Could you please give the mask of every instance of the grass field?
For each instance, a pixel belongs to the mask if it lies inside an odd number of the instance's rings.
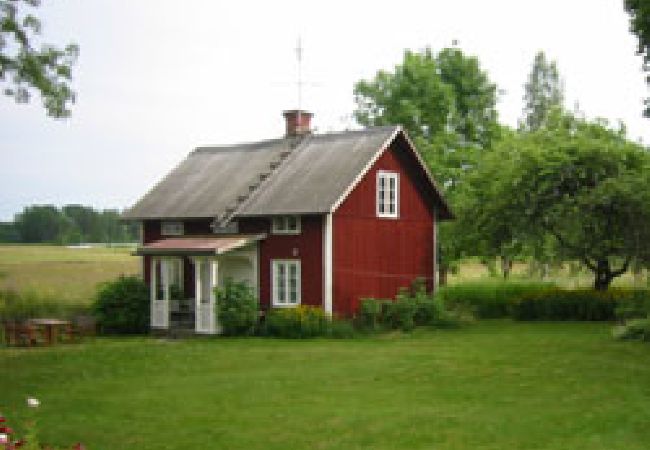
[[[97,283],[115,278],[121,274],[133,274],[139,272],[139,258],[131,255],[133,249],[127,248],[70,248],[55,246],[19,245],[15,246],[4,245],[0,247],[0,289],[13,289],[21,292],[28,291],[36,292],[40,296],[63,302],[85,303],[90,301],[94,295]]]
[[[612,341],[607,323],[514,323],[506,321],[485,321],[465,328],[449,331],[419,330],[410,335],[396,334],[350,340],[287,341],[266,339],[196,339],[173,341],[144,338],[106,339],[52,348],[0,350],[0,409],[15,427],[25,420],[28,412],[24,405],[26,396],[37,396],[43,405],[36,411],[41,441],[62,445],[82,441],[91,449],[460,449],[589,449],[626,450],[647,449],[650,438],[650,345]]]
[[[552,267],[548,275],[544,280],[552,282],[567,288],[592,288],[594,280],[593,273],[583,267],[573,271],[567,263],[560,267]],[[487,267],[472,257],[462,263],[457,273],[448,275],[449,284],[456,284],[468,281],[491,279],[498,280],[502,279],[499,265],[496,266],[499,271],[497,276],[491,278]],[[650,282],[650,274],[644,269],[636,274],[629,272],[613,280],[612,287],[633,287],[640,288],[647,287]],[[531,276],[529,265],[525,263],[514,263],[510,280],[529,281],[539,281],[543,279],[537,274]]]

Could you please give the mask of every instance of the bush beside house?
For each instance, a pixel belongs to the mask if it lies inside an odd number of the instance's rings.
[[[259,317],[258,301],[253,292],[252,288],[245,283],[236,282],[229,278],[225,282],[223,287],[216,288],[215,291],[217,301],[218,317],[219,323],[221,324],[224,335],[232,336],[243,335],[251,335],[255,333]]]
[[[150,298],[149,289],[142,279],[136,276],[120,276],[118,279],[101,284],[98,290],[94,305],[94,312],[100,332],[106,334],[139,334],[148,333],[150,324]]]

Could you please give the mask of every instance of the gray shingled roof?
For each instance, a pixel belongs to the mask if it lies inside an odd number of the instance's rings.
[[[195,150],[124,215],[126,219],[189,218],[243,216],[320,213],[327,213],[368,164],[398,131],[398,126],[368,128],[363,130],[308,136],[297,142],[293,137],[225,147],[203,147]],[[446,217],[449,212],[444,200],[440,199]]]
[[[327,213],[372,158],[387,142],[396,131],[397,126],[371,128],[363,130],[312,136],[307,137],[296,151],[291,154],[285,163],[278,168],[263,187],[255,192],[249,201],[244,204],[237,214],[244,216],[313,213]]]
[[[237,201],[237,197],[248,193],[250,185],[259,184],[259,175],[270,173],[270,165],[280,160],[282,153],[289,150],[290,141],[285,138],[260,142],[223,147],[202,147],[195,150],[130,209],[123,214],[126,219],[191,218],[217,217]]]

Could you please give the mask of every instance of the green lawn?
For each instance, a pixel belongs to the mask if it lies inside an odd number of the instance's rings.
[[[394,334],[351,340],[288,341],[268,339],[197,339],[170,341],[151,338],[98,339],[81,344],[38,349],[0,349],[0,408],[15,426],[26,417],[25,397],[36,396],[43,404],[37,411],[41,440],[58,445],[82,441],[91,449],[561,449],[647,450],[650,438],[650,345],[612,341],[607,324],[581,323],[514,323],[506,321],[485,321],[459,330],[441,331],[419,330],[410,335]]]
[[[140,268],[139,258],[131,255],[133,248],[70,248],[58,246],[32,245],[0,245],[0,289],[13,289],[21,292],[30,291],[59,302],[89,303],[94,296],[97,283],[115,278],[121,274],[134,274],[139,272]]]

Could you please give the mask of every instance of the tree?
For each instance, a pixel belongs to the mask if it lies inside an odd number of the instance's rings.
[[[524,100],[525,104],[523,112],[524,116],[522,121],[523,128],[528,131],[534,131],[546,126],[550,112],[554,109],[561,109],[563,102],[563,89],[555,61],[547,61],[544,51],[539,51],[535,56],[532,68],[528,80],[524,86],[525,90]]]
[[[20,237],[21,242],[30,243],[51,243],[60,242],[62,236],[68,233],[73,226],[72,222],[66,219],[55,206],[49,205],[35,205],[24,208],[23,212],[17,215],[15,219],[15,227]]]
[[[614,278],[625,273],[634,259],[645,260],[650,253],[650,229],[646,226],[650,218],[650,157],[643,147],[626,140],[624,129],[612,130],[604,122],[589,122],[557,113],[551,117],[548,128],[531,133],[520,134],[508,145],[496,150],[482,161],[484,172],[478,176],[488,177],[500,170],[500,175],[483,198],[476,196],[476,225],[497,244],[510,240],[531,243],[543,243],[548,235],[555,241],[561,257],[580,261],[594,273],[594,288],[605,291]]]
[[[69,105],[75,101],[75,94],[71,89],[69,83],[72,77],[71,69],[78,56],[79,49],[76,44],[68,44],[63,50],[48,44],[42,45],[40,49],[36,49],[34,43],[41,32],[42,26],[38,18],[29,11],[21,14],[20,9],[21,2],[34,9],[40,5],[40,0],[0,0],[0,83],[5,85],[4,94],[13,97],[17,103],[27,103],[30,98],[30,88],[40,92],[47,115],[58,118],[70,116]]]
[[[630,24],[630,29],[638,38],[638,54],[643,55],[644,61],[644,67],[645,71],[650,71],[650,3],[646,0],[625,0],[624,5],[626,11],[631,15]],[[646,99],[645,102],[644,116],[650,118],[650,99]],[[650,84],[650,74],[646,79],[647,83]]]
[[[361,80],[355,84],[354,91],[357,108],[354,114],[359,123],[367,126],[400,124],[407,130],[422,155],[445,188],[455,185],[462,173],[475,162],[477,152],[490,146],[492,141],[498,134],[499,128],[496,109],[496,87],[481,69],[477,58],[464,55],[460,49],[445,49],[436,55],[428,48],[418,53],[406,50],[401,64],[396,65],[393,72],[379,71],[371,81]]]
[[[377,125],[400,124],[406,129],[423,158],[442,187],[454,208],[464,199],[457,188],[466,174],[475,166],[479,154],[490,147],[501,131],[497,121],[496,102],[496,87],[481,68],[477,58],[468,56],[456,48],[442,50],[436,55],[428,48],[420,52],[405,51],[401,64],[396,65],[393,71],[379,71],[371,81],[363,80],[355,83],[354,92],[357,106],[355,117],[360,124],[368,126]],[[441,284],[449,267],[463,254],[465,235],[458,231],[463,219],[457,215],[458,221],[443,224],[440,229],[439,265]]]
[[[66,205],[61,210],[64,215],[74,223],[79,236],[78,242],[102,242],[104,238],[103,228],[97,211],[90,207],[79,205]]]

